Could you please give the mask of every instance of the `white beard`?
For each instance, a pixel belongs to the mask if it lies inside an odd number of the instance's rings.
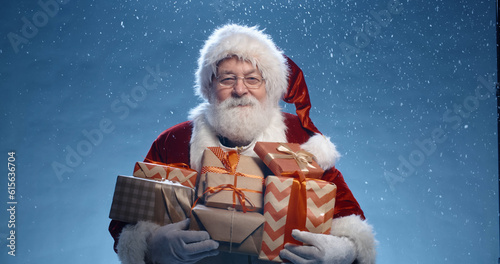
[[[223,135],[229,135],[228,129],[223,129],[225,124],[228,127],[239,127],[239,131],[245,132],[240,134],[238,131],[231,133],[238,135],[245,134],[247,139],[268,142],[287,142],[286,133],[287,128],[284,121],[284,117],[279,107],[273,105],[269,103],[263,103],[266,105],[261,111],[253,109],[254,117],[252,121],[241,118],[236,118],[235,114],[231,118],[221,117],[216,110],[217,106],[204,102],[191,110],[189,116],[193,124],[193,129],[190,144],[190,164],[192,168],[199,171],[201,169],[202,157],[204,150],[208,147],[217,147],[222,146],[215,127],[220,131],[223,130],[227,132]],[[257,157],[252,146],[241,153],[248,156]],[[243,112],[253,110],[249,107],[239,109]],[[246,130],[241,128],[241,123],[244,123]],[[250,123],[256,126],[251,128]],[[224,116],[232,116],[226,113]],[[220,120],[225,118],[225,122]],[[250,134],[258,136],[250,136]],[[260,134],[256,131],[261,131]],[[237,119],[234,121],[230,120]]]
[[[263,133],[265,129],[269,124],[271,118],[267,110],[270,106],[268,104],[259,102],[256,98],[247,96],[239,98],[230,97],[220,103],[210,105],[207,114],[207,121],[213,128],[217,134],[228,139],[234,143],[241,145],[246,145],[250,143]]]

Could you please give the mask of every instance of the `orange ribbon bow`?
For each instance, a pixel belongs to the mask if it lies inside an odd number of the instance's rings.
[[[220,147],[208,147],[209,150],[220,160],[224,167],[206,166],[202,167],[201,174],[209,172],[217,173],[234,175],[234,180],[233,184],[227,184],[223,189],[220,185],[216,187],[209,187],[212,188],[221,188],[217,192],[224,190],[233,190],[233,209],[236,205],[236,199],[239,200],[241,205],[244,212],[248,211],[244,201],[247,200],[251,203],[245,196],[242,191],[261,192],[259,191],[247,189],[237,188],[237,180],[238,176],[257,178],[264,180],[264,178],[260,176],[247,174],[241,172],[237,172],[236,169],[239,163],[240,155],[237,151],[231,151],[227,152],[223,151]],[[214,193],[213,189],[209,191]],[[205,190],[204,194],[208,192]]]

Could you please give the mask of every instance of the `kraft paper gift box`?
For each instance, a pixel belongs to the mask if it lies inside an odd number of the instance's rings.
[[[210,147],[204,150],[202,161],[202,169],[201,169],[197,184],[197,196],[202,198],[202,202],[206,188],[206,179],[207,173],[226,174],[238,177],[223,183],[235,185],[234,181],[236,178],[236,187],[240,187],[239,183],[247,182],[247,178],[254,178],[248,189],[252,189],[258,191],[262,191],[264,174],[269,172],[265,164],[258,158],[238,154],[236,151],[231,151],[225,152],[219,147]],[[230,193],[230,199],[225,203],[233,205],[233,191],[228,190],[223,192]],[[209,200],[211,199],[217,203],[220,203],[220,199],[216,195],[212,196],[208,195]],[[262,203],[260,202],[251,200],[257,205]],[[260,177],[260,188],[257,182]]]
[[[284,244],[288,242],[296,244],[301,244],[290,236],[292,229],[297,229],[314,233],[329,234],[331,230],[331,226],[333,218],[336,193],[337,188],[335,184],[325,181],[313,179],[308,179],[302,178],[300,181],[297,173],[296,176],[287,175],[287,177],[269,176],[266,178],[264,202],[264,215],[265,219],[263,239],[259,259],[281,262],[279,255],[280,250],[284,248]]]
[[[301,149],[299,144],[293,143],[263,142],[257,142],[254,148],[255,153],[258,155],[274,174],[278,176],[284,173],[291,173],[295,171],[301,171],[305,174],[307,178],[314,178],[318,179],[321,178],[324,172],[316,162],[313,154]]]
[[[166,164],[158,162],[157,163],[141,162],[136,162],[134,169],[133,176],[143,178],[147,178],[160,181],[168,180],[181,183],[181,184],[191,188],[194,188],[196,182],[197,174],[195,170],[189,168],[189,166],[184,164]]]
[[[139,221],[151,221],[161,225],[177,222],[185,219],[190,216],[190,212],[194,199],[194,189],[182,185],[177,183],[166,181],[161,182],[153,180],[127,176],[118,176],[109,217],[112,219],[130,223],[135,223]]]
[[[205,230],[209,233],[211,238],[219,242],[219,250],[224,251],[249,255],[259,255],[262,241],[264,218],[262,214],[254,212],[243,212],[234,210],[230,210],[208,207],[201,205],[196,205],[191,212],[193,216],[190,227],[191,230]]]
[[[264,178],[260,176],[240,176],[228,174],[223,174],[208,172],[205,175],[205,181],[204,204],[207,206],[225,209],[230,208],[246,212],[247,210],[251,211],[260,212],[263,206],[263,190]]]

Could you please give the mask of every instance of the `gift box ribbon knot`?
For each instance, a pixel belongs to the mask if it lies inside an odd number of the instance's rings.
[[[233,191],[233,209],[236,205],[236,199],[238,199],[242,207],[243,212],[252,211],[253,209],[249,210],[245,203],[245,199],[249,202],[252,207],[254,207],[252,203],[249,199],[245,197],[243,191],[250,192],[263,193],[260,191],[242,188],[237,188],[237,182],[238,176],[262,179],[263,184],[264,178],[260,176],[248,174],[236,171],[236,169],[239,163],[240,155],[237,151],[233,151],[225,152],[221,148],[217,147],[207,147],[220,160],[224,167],[208,166],[204,166],[201,170],[201,174],[209,172],[215,173],[235,175],[233,184],[222,184],[218,186],[214,187],[210,187],[205,190],[204,194],[209,193],[216,193],[222,191]]]
[[[209,193],[217,193],[221,191],[233,191],[233,209],[236,205],[236,201],[235,196],[237,197],[240,204],[241,204],[242,210],[244,212],[250,211],[254,211],[255,210],[255,206],[250,199],[246,196],[244,192],[247,192],[262,193],[262,191],[252,190],[253,189],[239,188],[232,184],[223,184],[213,187],[209,187],[205,190],[204,194]],[[248,202],[252,208],[250,209],[247,207],[245,201],[249,201]]]
[[[263,160],[265,164],[269,164],[273,159],[294,159],[302,172],[306,173],[309,172],[309,168],[316,168],[312,163],[315,158],[313,154],[304,150],[300,150],[295,152],[286,145],[281,143],[276,149],[279,153],[267,153]]]

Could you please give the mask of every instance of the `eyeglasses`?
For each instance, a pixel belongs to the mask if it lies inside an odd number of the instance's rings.
[[[254,89],[259,88],[264,80],[264,78],[256,76],[251,76],[239,77],[235,75],[229,74],[223,74],[225,75],[217,76],[216,78],[222,88],[234,88],[237,83],[238,79],[243,79],[243,82],[245,86],[249,89]]]

